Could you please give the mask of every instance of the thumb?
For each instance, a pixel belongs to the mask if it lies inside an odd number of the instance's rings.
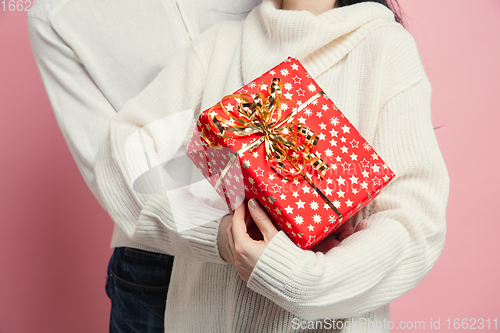
[[[249,202],[248,207],[249,205],[249,210],[252,218],[264,237],[264,241],[265,243],[269,242],[274,235],[278,233],[278,231],[273,224],[266,213],[261,207],[256,199],[252,198]]]

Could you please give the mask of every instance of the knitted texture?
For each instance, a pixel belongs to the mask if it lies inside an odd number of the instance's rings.
[[[266,0],[249,14],[246,21],[222,23],[210,29],[179,53],[137,97],[129,101],[111,121],[109,135],[99,151],[95,164],[98,187],[110,216],[130,239],[176,256],[166,305],[165,326],[168,332],[333,332],[326,328],[309,329],[301,320],[344,319],[341,332],[389,332],[388,328],[380,328],[384,320],[389,320],[389,303],[417,285],[434,265],[444,245],[446,227],[445,220],[450,180],[432,127],[430,106],[431,89],[412,36],[394,21],[392,12],[378,3],[369,2],[333,9],[319,16],[303,11],[286,11],[277,9],[277,0]],[[299,249],[281,230],[267,245],[247,283],[242,280],[233,266],[222,259],[217,250],[217,234],[220,218],[180,233],[176,227],[179,219],[191,220],[203,218],[207,211],[226,213],[216,202],[216,195],[207,182],[194,193],[189,191],[179,192],[183,199],[179,209],[185,213],[174,217],[166,194],[140,194],[133,190],[128,174],[125,146],[127,138],[142,127],[164,117],[189,109],[194,109],[194,116],[186,126],[192,127],[200,112],[284,60],[289,56],[298,58],[316,81],[395,173],[396,177],[375,200],[353,217],[356,232],[326,254]],[[173,136],[168,151],[182,150],[190,137],[178,138]],[[159,155],[163,148],[155,147]]]

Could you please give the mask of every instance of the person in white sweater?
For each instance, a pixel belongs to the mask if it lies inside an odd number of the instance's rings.
[[[99,203],[104,207],[96,183],[93,165],[98,150],[109,130],[109,122],[127,101],[143,90],[168,63],[177,50],[184,44],[189,43],[205,30],[222,21],[244,19],[250,10],[258,4],[261,0],[154,0],[142,1],[130,0],[112,1],[90,0],[41,0],[35,2],[28,13],[27,24],[32,50],[51,103],[55,117],[70,151],[86,183]],[[110,245],[114,250],[109,262],[106,283],[106,291],[111,300],[110,331],[163,332],[165,304],[172,264],[174,258],[149,244],[134,242],[115,223]]]
[[[129,238],[175,256],[165,312],[165,332],[332,332],[332,325],[340,332],[388,332],[390,327],[389,303],[415,287],[431,269],[443,249],[446,230],[446,211],[450,180],[431,122],[431,86],[423,68],[414,39],[395,19],[392,11],[378,2],[362,2],[348,6],[313,7],[321,1],[264,0],[244,21],[222,23],[208,30],[178,53],[144,90],[131,100],[111,119],[109,133],[98,152],[94,166],[99,192],[110,216]],[[181,124],[174,124],[161,133],[150,132],[145,141],[148,150],[167,160],[186,148],[198,114],[284,60],[289,56],[298,58],[310,74],[396,174],[396,178],[368,205],[352,218],[357,231],[326,253],[300,249],[281,231],[274,230],[262,211],[249,207],[265,240],[253,241],[245,232],[240,207],[235,214],[211,220],[196,227],[181,231],[175,226],[179,223],[206,219],[207,212],[229,213],[228,208],[217,204],[220,199],[207,181],[194,193],[186,189],[179,191],[173,208],[167,193],[149,194],[135,192],[129,173],[126,146],[127,139],[153,122],[189,109],[194,110],[193,116]],[[164,135],[171,135],[168,144],[164,144]]]

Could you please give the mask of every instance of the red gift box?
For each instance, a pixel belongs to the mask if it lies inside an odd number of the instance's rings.
[[[247,200],[255,197],[279,230],[283,230],[296,245],[304,249],[310,249],[336,229],[376,197],[385,186],[395,177],[394,173],[309,75],[299,61],[291,57],[200,114],[194,134],[186,150],[187,154],[233,211],[238,204],[238,195],[243,194]]]

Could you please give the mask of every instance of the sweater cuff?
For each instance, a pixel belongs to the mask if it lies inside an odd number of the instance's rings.
[[[204,262],[211,262],[219,264],[230,264],[222,258],[218,249],[218,245],[217,241],[219,230],[220,223],[223,217],[220,217],[198,228],[193,229],[193,237],[195,241],[191,245],[192,250],[196,257],[200,258]]]
[[[167,195],[170,209],[165,204],[165,196],[152,196],[143,210],[145,215],[155,214],[159,213],[163,222],[168,224],[168,228],[175,231],[180,237],[180,243],[184,242],[188,247],[178,255],[184,255],[193,256],[199,261],[226,264],[228,263],[220,256],[217,244],[217,239],[219,231],[219,227],[223,216],[227,215],[227,211],[213,206],[206,202],[191,196],[189,191],[182,189],[172,191],[175,193]],[[140,223],[136,228],[143,228],[146,230],[138,230],[146,235],[152,232],[150,224],[146,224]],[[177,247],[182,250],[182,244]]]
[[[293,274],[292,270],[295,265],[303,260],[303,256],[307,255],[307,252],[297,247],[281,229],[269,242],[259,258],[247,282],[247,286],[254,291],[272,300],[276,298],[276,294],[287,294],[293,299],[297,300],[303,297],[304,289],[295,287],[290,278]]]

